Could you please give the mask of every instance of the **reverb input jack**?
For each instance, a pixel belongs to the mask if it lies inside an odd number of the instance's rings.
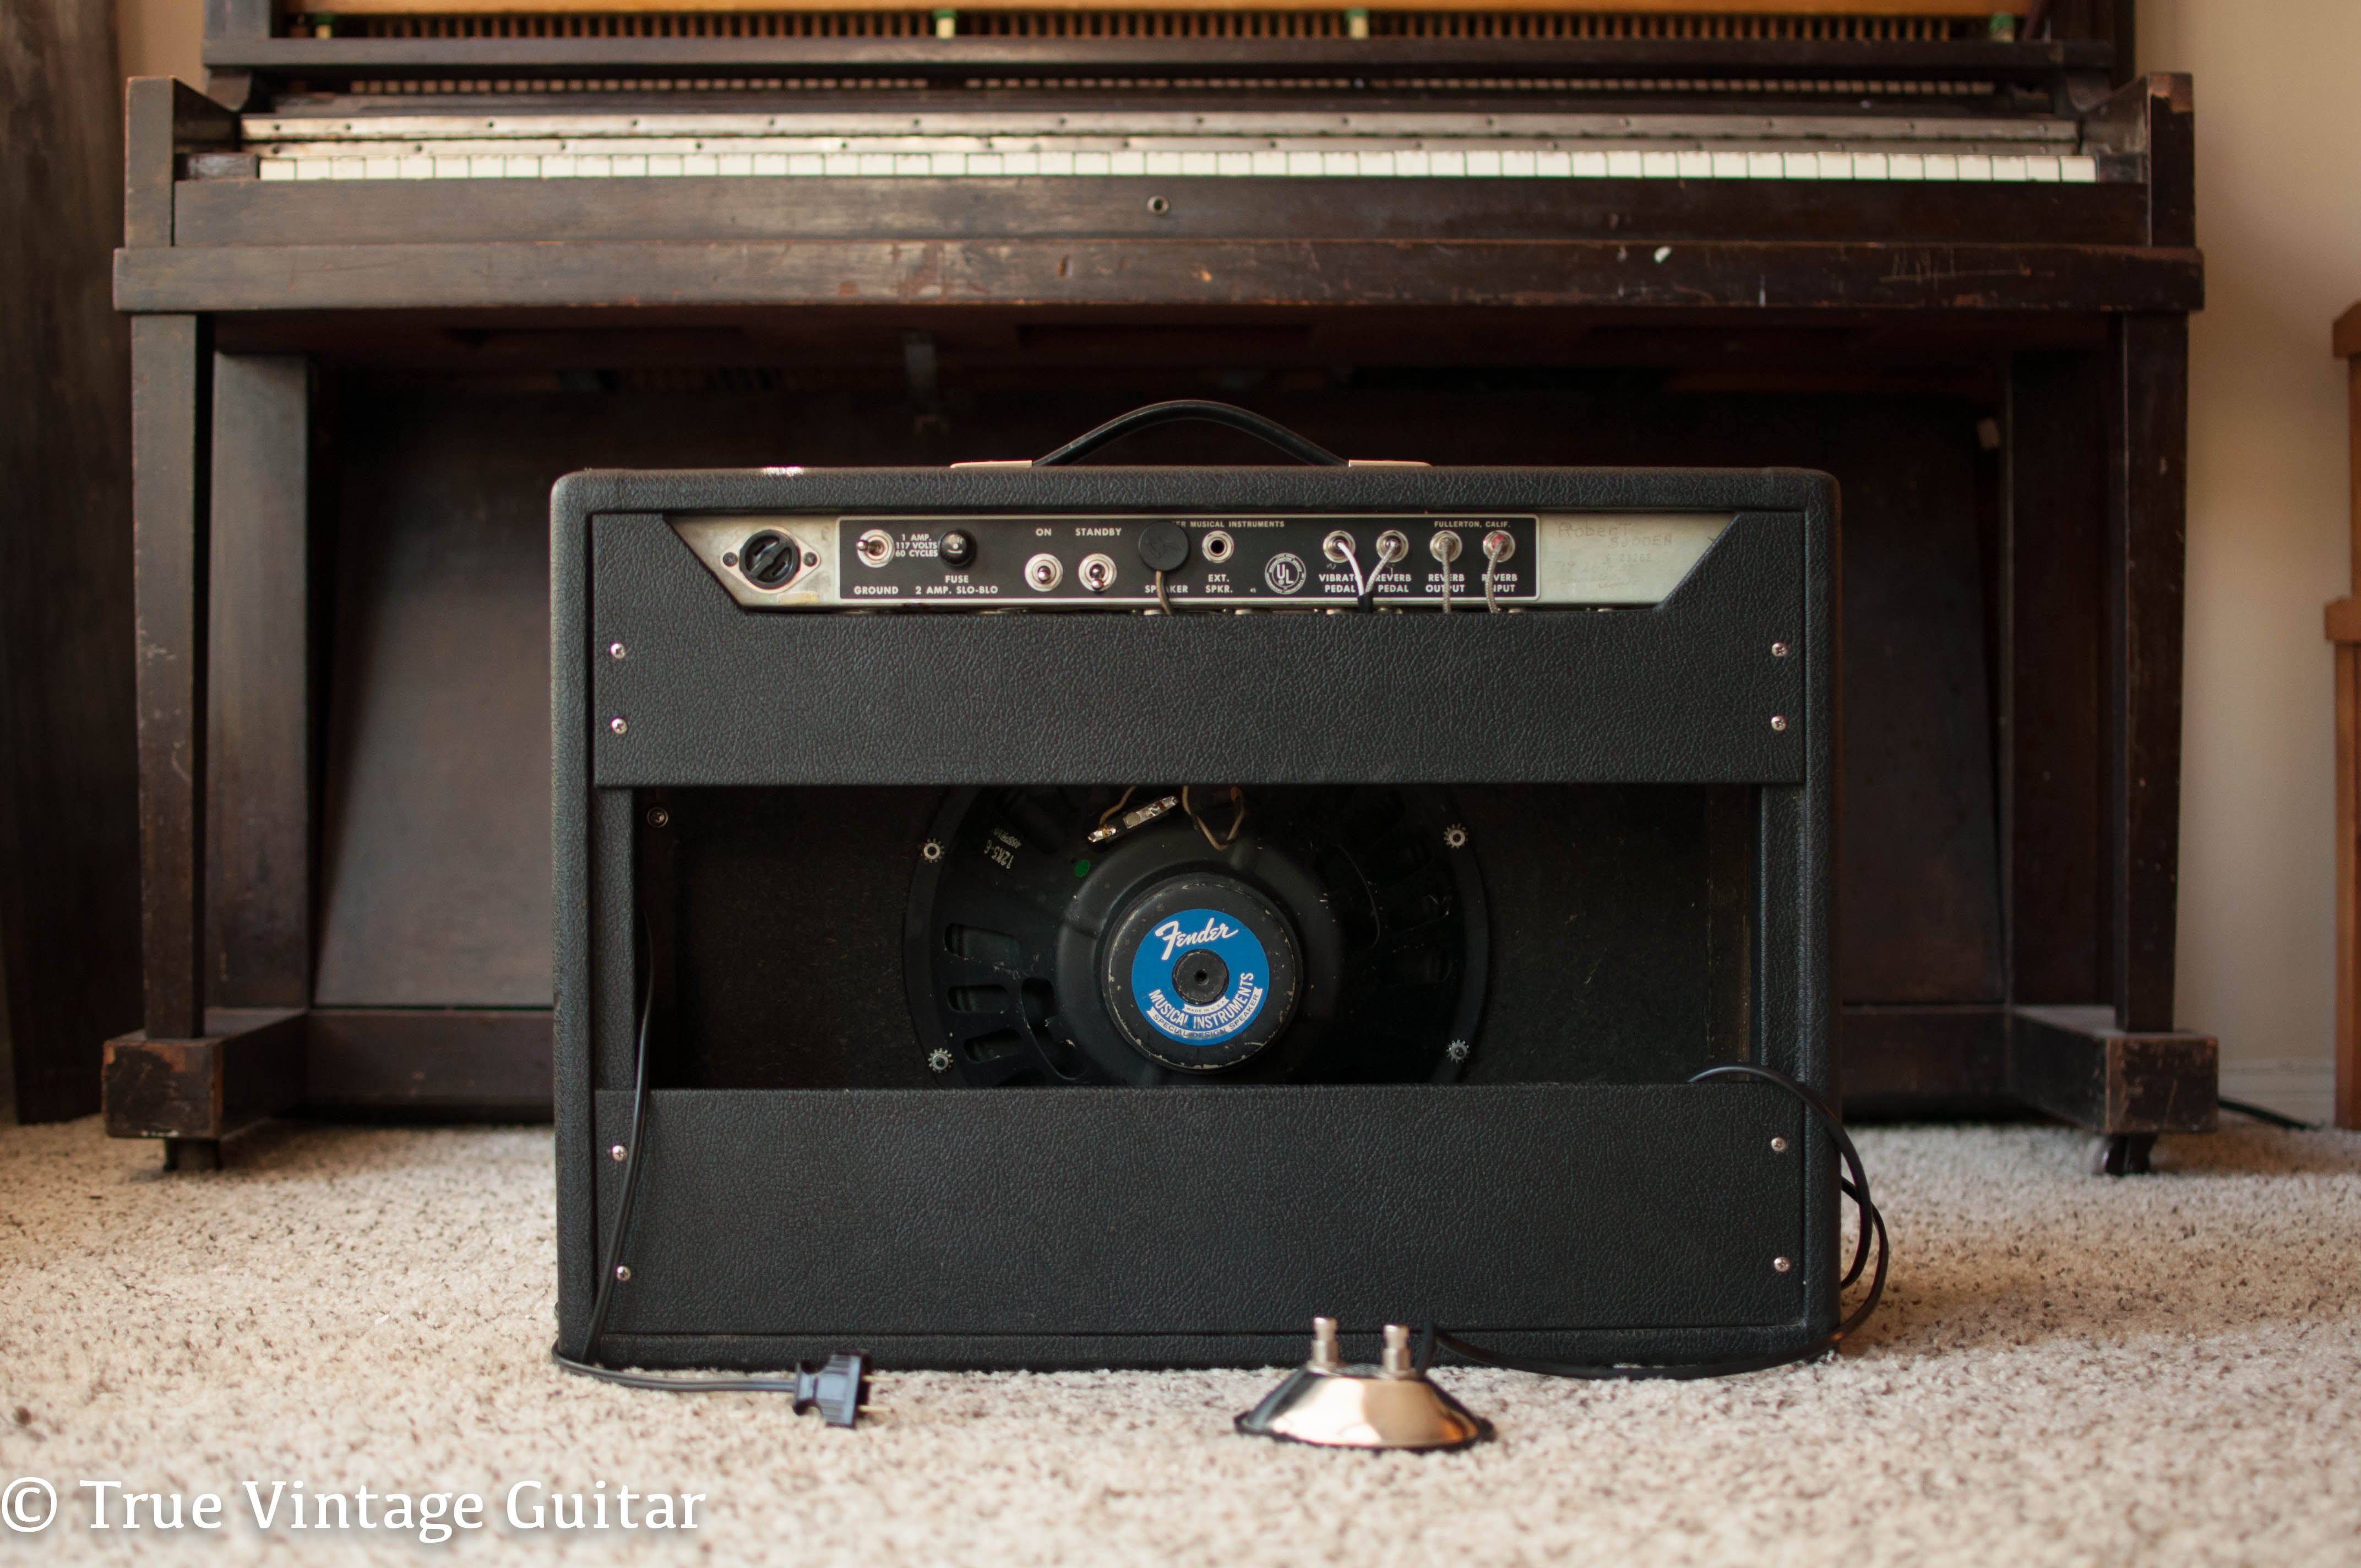
[[[1495,572],[1498,565],[1512,557],[1516,548],[1515,537],[1507,531],[1496,529],[1487,532],[1482,541],[1482,550],[1486,562],[1483,581],[1485,598],[1488,609],[1491,613],[1499,613],[1503,610],[1497,599],[1495,590]]]

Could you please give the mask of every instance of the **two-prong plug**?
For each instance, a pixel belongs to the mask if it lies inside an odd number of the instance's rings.
[[[794,1409],[799,1414],[816,1408],[829,1425],[850,1429],[855,1426],[860,1409],[869,1403],[870,1387],[865,1354],[855,1353],[832,1354],[818,1372],[797,1368]]]

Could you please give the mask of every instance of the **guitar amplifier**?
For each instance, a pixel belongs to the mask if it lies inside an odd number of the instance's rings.
[[[1747,1081],[1688,1081],[1719,1063],[1765,1065],[1833,1096],[1829,939],[1837,513],[1834,482],[1812,472],[1345,466],[1202,468],[989,465],[936,468],[579,473],[553,499],[560,1352],[616,1365],[772,1367],[857,1345],[887,1367],[1264,1365],[1295,1359],[1315,1312],[1367,1333],[1385,1321],[1444,1321],[1511,1353],[1598,1364],[1775,1354],[1828,1335],[1839,1310],[1838,1172],[1797,1101]]]

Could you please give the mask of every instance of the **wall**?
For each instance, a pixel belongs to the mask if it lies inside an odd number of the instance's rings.
[[[2207,310],[2192,323],[2187,656],[2178,1006],[2181,1024],[2221,1035],[2225,1088],[2307,1116],[2327,1115],[2334,982],[2332,668],[2321,607],[2348,589],[2345,393],[2342,364],[2329,354],[2330,323],[2361,296],[2361,129],[2347,106],[2351,61],[2361,57],[2361,7],[2345,0],[2141,0],[2137,23],[2141,69],[2191,71],[2196,82],[2198,238],[2207,258]]]
[[[202,85],[201,51],[204,0],[115,0],[117,27],[117,48],[123,75],[172,75],[192,85]]]

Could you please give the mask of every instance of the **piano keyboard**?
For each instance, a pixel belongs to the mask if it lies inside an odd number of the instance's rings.
[[[330,122],[301,117],[247,117],[245,142],[269,181],[719,177],[769,178],[1248,177],[1291,178],[1582,179],[2092,183],[2105,177],[2098,158],[2079,149],[2073,123],[2047,119],[1917,121],[1842,116],[1237,114],[1149,117],[1100,113],[1037,117],[1031,126],[1007,115],[639,115],[477,117],[402,115]],[[821,120],[836,134],[799,133]],[[1194,121],[1187,130],[1155,119]]]

